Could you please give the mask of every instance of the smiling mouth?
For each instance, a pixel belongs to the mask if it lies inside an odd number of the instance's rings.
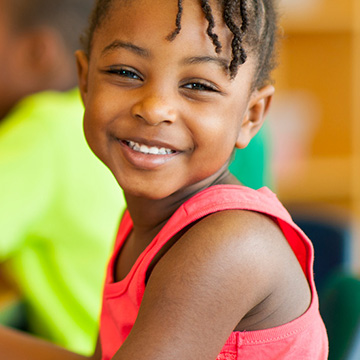
[[[144,154],[155,155],[167,155],[174,154],[176,151],[163,147],[149,146],[132,141],[126,140],[125,139],[125,144],[133,150],[140,153]]]

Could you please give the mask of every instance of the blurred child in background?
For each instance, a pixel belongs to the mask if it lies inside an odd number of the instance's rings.
[[[19,290],[26,306],[26,314],[29,330],[75,351],[87,353],[92,350],[95,342],[103,272],[121,212],[124,206],[123,195],[112,175],[104,165],[93,156],[84,139],[82,127],[83,110],[78,92],[75,88],[77,82],[74,52],[79,46],[79,36],[85,25],[93,2],[89,0],[0,0],[0,261],[6,264],[6,270]]]

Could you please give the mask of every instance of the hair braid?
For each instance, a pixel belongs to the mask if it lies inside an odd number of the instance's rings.
[[[182,4],[182,0],[178,0],[178,12],[176,18],[176,27],[174,31],[168,35],[166,39],[170,41],[173,41],[178,34],[180,33],[181,29],[181,21],[183,10]]]
[[[240,64],[242,64],[246,62],[247,56],[243,47],[243,41],[242,41],[248,29],[249,23],[249,18],[247,8],[247,0],[241,0],[240,3],[240,11],[242,22],[241,26],[240,45]]]
[[[245,34],[248,28],[249,24],[249,18],[247,8],[247,0],[241,0],[240,3],[240,12],[242,20],[241,30],[243,34]]]
[[[216,53],[220,53],[222,48],[222,46],[219,40],[218,39],[218,35],[214,33],[212,31],[215,26],[215,22],[212,14],[212,10],[210,4],[209,6],[208,0],[201,0],[201,6],[209,25],[207,29],[207,33],[208,35],[211,39],[215,47],[215,49]]]
[[[241,29],[235,23],[233,20],[233,16],[235,9],[236,2],[231,1],[227,1],[224,7],[224,20],[226,24],[229,29],[233,34],[232,47],[232,59],[229,66],[230,75],[232,78],[236,76],[238,70],[238,66],[246,62],[247,56],[243,47],[242,41],[248,26],[248,18],[246,8],[246,3],[242,0],[240,4],[240,9],[242,21]]]

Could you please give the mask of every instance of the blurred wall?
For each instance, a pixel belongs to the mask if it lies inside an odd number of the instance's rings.
[[[338,209],[343,213],[347,213],[351,220],[353,235],[353,267],[360,270],[360,237],[357,228],[360,217],[360,0],[280,0],[281,20],[283,40],[279,49],[279,66],[274,75],[276,89],[276,93],[269,119],[274,145],[273,162],[276,190],[282,201],[292,207],[298,205],[314,208],[314,204],[322,204],[321,208]]]

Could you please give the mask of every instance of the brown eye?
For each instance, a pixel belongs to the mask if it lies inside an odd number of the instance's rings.
[[[128,69],[120,68],[111,68],[105,72],[107,72],[107,73],[130,79],[138,80],[142,80],[142,78],[134,71]]]
[[[189,90],[203,91],[218,92],[218,90],[214,87],[210,85],[201,83],[202,82],[191,82],[182,86],[184,87],[182,88],[191,89]]]

